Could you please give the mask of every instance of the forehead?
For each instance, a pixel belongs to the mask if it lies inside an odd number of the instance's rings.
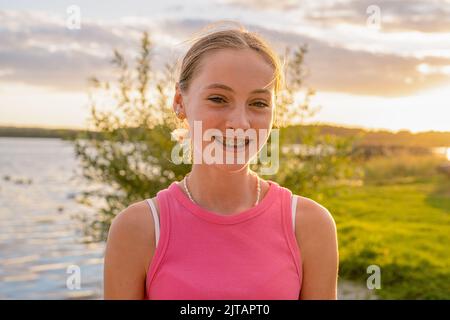
[[[275,87],[272,80],[274,75],[274,68],[264,59],[262,55],[252,49],[223,49],[208,53],[202,59],[196,74],[193,79],[192,86],[199,90],[207,86],[212,83],[222,83],[232,88],[236,91],[250,92],[256,89],[267,89],[271,90]]]

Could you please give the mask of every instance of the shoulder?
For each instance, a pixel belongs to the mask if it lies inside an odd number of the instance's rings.
[[[136,240],[140,238],[148,238],[148,232],[151,232],[153,225],[153,221],[149,207],[145,200],[137,202],[131,204],[115,216],[111,224],[108,239],[113,235],[117,237],[125,238],[124,240]]]
[[[299,196],[298,201],[296,214],[295,233],[301,254],[301,260],[303,268],[301,299],[336,299],[337,295],[337,283],[339,260],[336,226],[335,222],[329,210],[322,205],[311,199]]]
[[[142,259],[141,264],[142,262],[145,268],[148,252],[152,253],[155,246],[155,238],[154,223],[148,203],[144,200],[131,204],[114,217],[109,230],[107,241],[107,249],[118,253],[124,257],[132,257],[134,261]]]
[[[296,219],[296,230],[300,230],[306,227],[310,230],[317,232],[336,232],[336,225],[333,217],[329,210],[319,203],[309,198],[301,196],[297,196]]]
[[[310,252],[329,252],[331,256],[337,253],[337,231],[335,221],[332,215],[327,208],[315,201],[309,198],[298,195],[295,222],[296,237],[300,248],[306,254]]]
[[[140,201],[130,205],[119,213],[113,220],[109,230],[106,247],[104,261],[104,295],[105,299],[143,299],[145,290],[145,282],[147,270],[153,255],[155,245],[154,234],[154,225],[152,217],[146,201]]]

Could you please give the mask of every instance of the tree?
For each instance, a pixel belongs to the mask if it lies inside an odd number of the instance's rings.
[[[93,183],[97,183],[100,187],[83,193],[79,201],[89,206],[100,206],[98,214],[92,217],[82,216],[85,226],[85,232],[95,241],[106,239],[110,224],[115,215],[131,203],[154,196],[158,190],[166,188],[173,180],[182,178],[189,171],[189,166],[185,164],[177,165],[171,161],[171,151],[176,142],[169,139],[173,130],[181,125],[168,104],[174,66],[166,65],[163,73],[158,76],[151,68],[151,53],[152,45],[148,33],[144,33],[141,40],[140,53],[136,59],[134,69],[131,69],[123,55],[115,49],[112,63],[118,72],[117,83],[104,82],[94,77],[90,79],[93,90],[90,94],[91,114],[90,120],[95,130],[102,134],[94,136],[90,131],[83,132],[75,142],[76,155],[81,161],[84,177]],[[99,110],[105,97],[111,99],[115,108],[111,110]]]
[[[361,136],[345,137],[329,134],[320,134],[317,127],[300,125],[320,111],[320,107],[311,107],[311,101],[316,91],[308,87],[304,89],[304,80],[308,73],[304,59],[308,49],[306,45],[300,45],[292,51],[288,46],[282,59],[285,63],[285,74],[286,84],[278,99],[275,126],[281,128],[279,161],[280,165],[279,170],[269,178],[288,188],[294,193],[312,197],[319,200],[326,196],[332,195],[335,190],[333,186],[360,179],[363,173],[362,169],[352,163],[354,159],[354,144],[361,139]],[[283,128],[298,128],[288,136]],[[286,140],[296,140],[298,145],[290,146]],[[302,98],[300,93],[304,93]]]

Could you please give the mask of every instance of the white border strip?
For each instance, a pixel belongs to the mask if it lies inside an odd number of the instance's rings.
[[[160,235],[160,227],[159,220],[156,207],[155,206],[152,200],[153,199],[147,199],[147,201],[149,205],[150,206],[154,221],[155,229],[155,247],[157,247]]]

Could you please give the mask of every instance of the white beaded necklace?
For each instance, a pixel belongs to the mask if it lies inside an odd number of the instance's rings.
[[[187,193],[189,198],[192,202],[197,204],[195,200],[193,198],[187,186],[187,182],[186,182],[189,175],[189,173],[183,180],[183,184],[185,189]],[[260,193],[261,192],[260,181],[259,177],[255,174],[255,175],[257,179],[257,196],[256,201],[254,205],[255,206],[259,203]]]

